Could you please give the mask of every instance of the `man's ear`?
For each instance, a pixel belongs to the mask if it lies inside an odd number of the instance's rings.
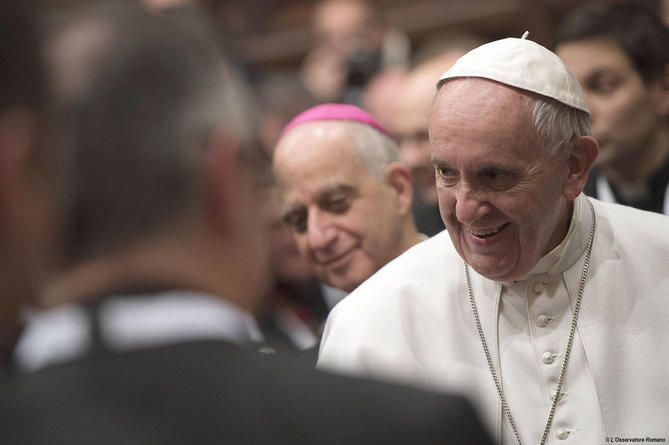
[[[568,156],[567,163],[568,170],[567,177],[563,185],[563,196],[568,200],[573,200],[580,194],[585,186],[589,172],[598,154],[599,148],[597,141],[593,138],[589,136],[581,136],[571,144],[571,150]]]
[[[409,169],[402,162],[392,162],[386,169],[385,179],[387,183],[396,195],[398,212],[402,215],[404,215],[411,211],[411,207],[413,198],[413,188]]]
[[[205,158],[204,176],[203,181],[204,193],[203,197],[204,212],[208,225],[218,232],[229,232],[235,224],[235,209],[238,208],[240,182],[240,161],[237,147],[221,133],[214,133],[210,139]]]
[[[658,108],[657,112],[666,119],[669,115],[669,63],[665,68],[663,72],[659,77],[657,86],[659,90],[658,102],[657,104]]]
[[[13,110],[0,114],[0,219],[3,225],[17,216],[18,206],[22,206],[26,197],[21,194],[26,192],[24,187],[29,179],[29,165],[30,150],[33,145],[35,136],[35,124],[32,114],[25,110]]]

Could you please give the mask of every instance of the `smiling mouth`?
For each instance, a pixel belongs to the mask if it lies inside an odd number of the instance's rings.
[[[329,260],[319,261],[322,266],[330,267],[335,265],[343,259],[347,257],[354,249],[351,249],[335,257],[328,259]]]
[[[478,238],[483,239],[493,236],[498,233],[506,227],[509,223],[502,224],[504,225],[486,229],[476,229],[469,227],[465,226],[465,230],[473,235]]]

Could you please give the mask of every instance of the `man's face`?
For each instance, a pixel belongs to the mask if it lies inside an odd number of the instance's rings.
[[[491,81],[479,79],[459,79],[448,82],[442,89],[434,106],[430,124],[430,138],[441,214],[456,250],[477,272],[488,278],[500,281],[517,280],[530,271],[542,256],[559,244],[566,234],[569,219],[567,203],[562,194],[562,187],[568,172],[567,161],[548,158],[548,151],[539,146],[531,118],[531,100],[516,90]]]
[[[597,163],[602,165],[613,164],[624,166],[638,155],[639,150],[649,145],[654,133],[661,127],[662,118],[658,110],[659,85],[646,85],[621,48],[612,41],[604,39],[591,39],[566,43],[559,46],[556,52],[578,79],[583,89],[588,106],[591,110],[592,134],[599,142],[601,149]]]
[[[392,128],[400,149],[400,159],[409,167],[416,192],[423,202],[436,203],[437,199],[435,184],[434,170],[430,160],[431,152],[428,131],[430,110],[430,106],[434,96],[436,83],[440,76],[460,57],[465,54],[463,50],[453,49],[415,68],[408,76],[397,97],[392,116]]]
[[[291,230],[283,223],[282,216],[282,208],[280,204],[280,197],[275,190],[271,190],[267,205],[270,221],[270,228],[271,260],[272,266],[276,279],[281,282],[294,284],[306,282],[313,278],[313,274],[310,265],[299,251]]]
[[[434,170],[430,162],[430,146],[428,133],[429,115],[429,106],[433,95],[435,82],[424,79],[424,82],[419,82],[417,78],[409,77],[401,90],[394,107],[392,118],[392,126],[395,138],[398,142],[401,160],[410,169],[415,190],[422,200],[428,202],[436,202],[436,196],[434,182]]]
[[[325,283],[342,290],[351,291],[398,254],[401,231],[401,220],[395,196],[390,186],[384,182],[377,182],[353,152],[350,138],[346,132],[351,128],[340,122],[315,122],[301,125],[291,130],[280,142],[275,153],[274,166],[281,189],[284,205],[283,218],[292,231],[300,251],[311,265],[317,277]]]
[[[360,2],[347,0],[326,0],[316,4],[313,20],[314,33],[318,44],[342,57],[347,57],[360,48],[377,48],[381,43],[380,31],[373,21],[372,16],[373,12]]]

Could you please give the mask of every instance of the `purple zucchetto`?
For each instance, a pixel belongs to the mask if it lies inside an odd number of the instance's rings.
[[[283,135],[293,128],[303,123],[332,120],[339,121],[347,121],[360,122],[376,129],[391,138],[390,133],[382,126],[380,125],[372,115],[358,107],[353,105],[343,104],[327,103],[310,108],[295,116],[284,128],[281,134]]]

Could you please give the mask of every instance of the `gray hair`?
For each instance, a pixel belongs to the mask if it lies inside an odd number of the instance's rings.
[[[67,113],[75,151],[74,192],[71,231],[69,235],[67,261],[77,262],[132,246],[173,227],[178,227],[192,217],[203,183],[204,154],[212,132],[222,131],[243,150],[249,147],[253,133],[250,125],[246,100],[238,91],[246,86],[237,83],[233,70],[225,64],[206,31],[199,32],[195,27],[180,26],[177,21],[159,17],[125,2],[107,2],[75,7],[52,31],[52,48],[56,48],[59,41],[84,29],[104,30],[103,37],[91,40],[94,44],[75,45],[67,48],[69,57],[64,59],[52,49],[53,71],[63,70],[70,75],[84,80],[77,89],[67,90],[58,97],[63,112]],[[72,67],[71,60],[81,60]]]
[[[536,133],[540,144],[548,150],[551,157],[560,157],[566,147],[576,138],[590,135],[590,119],[589,114],[584,111],[574,108],[553,99],[541,96],[537,96],[532,111],[532,118]]]
[[[399,161],[399,149],[397,144],[393,139],[377,130],[365,124],[357,122],[344,122],[350,128],[347,132],[352,140],[353,151],[356,156],[368,169],[372,177],[378,182],[383,181],[387,166],[392,163]]]

